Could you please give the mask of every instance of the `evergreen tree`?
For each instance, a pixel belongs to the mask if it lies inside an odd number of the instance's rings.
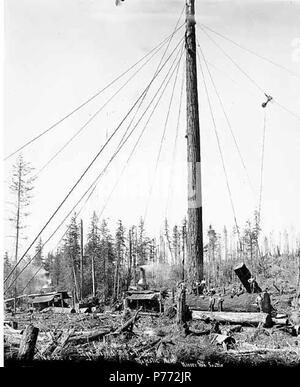
[[[145,232],[144,223],[143,219],[141,217],[140,222],[138,228],[138,243],[137,248],[138,256],[138,260],[137,264],[140,266],[146,264],[147,262],[146,247],[147,249],[147,241],[145,236]]]
[[[171,255],[171,262],[174,263],[174,256],[172,246],[170,235],[169,228],[168,220],[166,218],[164,223],[165,229],[164,227],[165,235],[167,242],[168,248]]]
[[[101,292],[104,296],[105,301],[112,296],[113,290],[114,263],[115,259],[114,252],[113,239],[108,227],[107,223],[104,218],[100,227],[100,245],[101,253],[99,264],[100,264],[99,268],[101,268],[101,273],[99,273],[99,277],[101,281],[102,287]]]
[[[120,292],[121,292],[124,285],[122,279],[123,277],[124,279],[124,273],[122,269],[123,265],[124,265],[125,249],[125,231],[121,220],[119,220],[118,225],[115,236],[115,257],[114,278],[113,297],[113,301],[114,301],[119,298]]]
[[[102,279],[103,278],[99,278],[102,269],[100,261],[101,257],[101,247],[100,245],[101,241],[100,239],[99,220],[95,212],[93,212],[89,229],[87,240],[85,247],[84,260],[84,283],[83,296],[90,294],[96,295],[97,287]]]
[[[172,238],[174,261],[173,261],[175,265],[178,265],[180,261],[181,249],[181,237],[180,232],[177,225],[176,224],[173,228],[173,236]]]
[[[17,264],[19,251],[20,240],[22,236],[21,230],[26,228],[25,219],[29,214],[27,209],[30,203],[32,197],[33,183],[36,177],[33,174],[34,167],[33,169],[29,163],[24,161],[23,157],[24,156],[20,155],[17,160],[15,164],[13,165],[13,169],[10,186],[9,187],[12,197],[12,202],[13,208],[11,217],[8,219],[12,222],[15,232],[15,252],[14,256],[15,264]],[[17,281],[17,270],[15,270],[15,275],[14,294],[16,298],[17,292],[18,286]]]
[[[80,259],[80,244],[79,242],[80,238],[80,234],[79,227],[77,223],[77,218],[75,213],[72,218],[65,237],[64,242],[63,251],[64,257],[63,262],[64,266],[63,271],[64,277],[64,281],[69,291],[75,290],[77,300],[79,300],[79,281]]]

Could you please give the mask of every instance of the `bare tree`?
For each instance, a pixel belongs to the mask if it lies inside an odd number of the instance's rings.
[[[12,204],[13,206],[12,216],[8,219],[12,222],[15,232],[15,251],[14,256],[15,264],[17,264],[18,260],[19,243],[22,236],[20,231],[26,227],[25,222],[25,218],[29,215],[28,208],[32,197],[33,183],[36,178],[33,173],[34,168],[29,163],[24,160],[21,154],[13,166],[11,181],[9,188],[13,198]],[[17,298],[17,281],[16,279],[17,273],[16,269],[15,272],[14,295]]]

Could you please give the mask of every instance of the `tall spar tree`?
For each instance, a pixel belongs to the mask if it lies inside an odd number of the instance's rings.
[[[15,247],[14,260],[16,265],[18,262],[18,257],[20,240],[23,236],[21,231],[26,227],[25,220],[29,214],[28,209],[32,196],[32,191],[34,187],[33,183],[36,178],[33,173],[34,169],[31,164],[25,161],[21,154],[13,166],[11,181],[9,188],[13,198],[12,203],[13,208],[12,215],[9,219],[11,222],[15,231]],[[16,299],[18,290],[17,283],[17,272],[15,269],[14,286],[14,296]]]
[[[186,59],[186,78],[187,132],[186,130],[187,146],[188,180],[188,237],[187,241],[188,253],[187,257],[188,259],[188,282],[200,281],[203,277],[203,235],[202,212],[201,162],[200,147],[200,135],[197,81],[196,49],[195,20],[195,0],[186,0],[186,32],[185,37]]]

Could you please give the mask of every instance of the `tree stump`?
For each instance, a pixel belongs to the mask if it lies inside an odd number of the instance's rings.
[[[39,331],[39,329],[30,324],[26,328],[22,336],[19,350],[18,355],[19,360],[26,361],[32,361],[34,357],[34,352],[38,335]]]
[[[245,264],[243,263],[241,263],[234,268],[234,271],[247,291],[249,293],[251,293],[251,289],[250,284],[248,281],[252,276],[249,270]],[[262,291],[256,281],[255,280],[254,287],[254,293],[259,293]]]
[[[266,291],[264,291],[262,295],[262,312],[266,313],[271,314],[272,308],[270,296],[268,292]]]

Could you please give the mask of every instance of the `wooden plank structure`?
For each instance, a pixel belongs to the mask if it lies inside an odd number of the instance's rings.
[[[244,263],[241,263],[235,267],[234,270],[234,271],[242,283],[248,293],[251,293],[250,283],[247,281],[252,277],[251,273],[247,267]],[[262,290],[259,286],[255,280],[255,282],[254,293],[258,293],[262,292]]]

